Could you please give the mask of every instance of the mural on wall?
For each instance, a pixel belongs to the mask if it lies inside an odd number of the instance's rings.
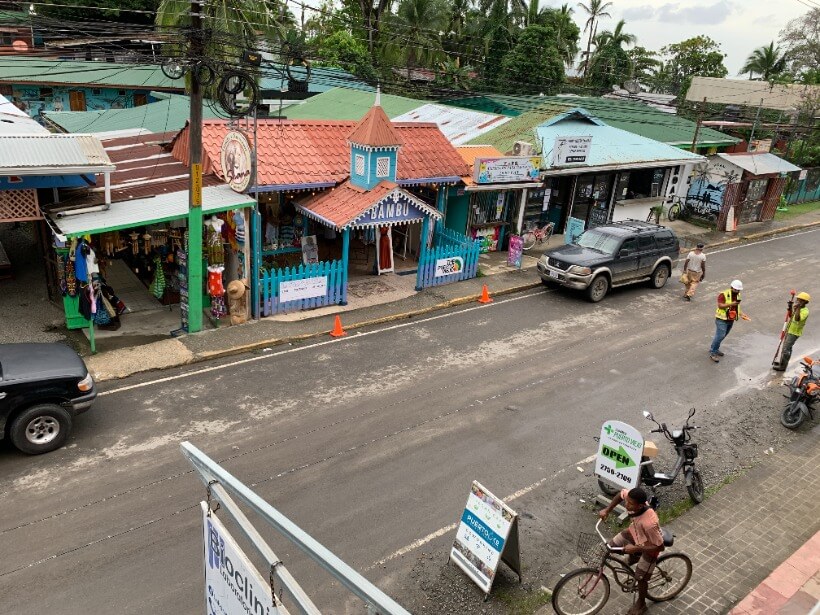
[[[51,88],[36,86],[13,86],[12,98],[15,103],[19,103],[20,107],[32,117],[36,117],[45,111],[51,111],[58,112],[71,110],[71,91],[82,100],[87,111],[101,111],[105,110],[129,108],[134,106],[134,96],[142,91],[116,89],[90,88],[75,88],[57,87]],[[146,102],[153,100],[145,90]]]
[[[735,166],[719,158],[715,158],[697,166],[694,172],[694,176],[687,194],[687,202],[694,205],[705,213],[719,214],[724,199],[726,188],[740,179],[740,174]]]

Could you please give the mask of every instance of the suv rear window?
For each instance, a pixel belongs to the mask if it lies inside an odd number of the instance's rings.
[[[672,249],[675,244],[675,240],[673,234],[669,231],[661,231],[655,234],[655,238],[657,245],[658,249]]]
[[[642,252],[655,249],[655,244],[654,239],[652,235],[641,235],[638,239],[638,250]]]

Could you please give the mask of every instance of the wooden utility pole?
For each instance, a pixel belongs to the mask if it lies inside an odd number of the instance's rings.
[[[203,262],[202,258],[203,236],[202,192],[202,127],[203,97],[196,64],[204,55],[204,44],[201,9],[201,0],[191,0],[191,6],[189,42],[190,108],[189,135],[190,169],[187,264],[188,270],[188,332],[197,332],[202,330],[203,313]]]
[[[755,118],[747,145],[747,152],[750,152],[752,147],[752,143],[758,122],[763,101],[763,99],[761,99],[756,112]]]
[[[703,102],[699,104],[699,108],[692,143],[690,150],[693,154],[696,152],[697,141],[701,127],[702,119],[707,99],[704,96]]]

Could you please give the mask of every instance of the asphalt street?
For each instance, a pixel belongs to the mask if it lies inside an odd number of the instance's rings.
[[[202,534],[199,504],[206,490],[178,449],[180,441],[190,441],[222,464],[318,540],[397,599],[414,590],[407,576],[419,549],[445,559],[472,480],[477,479],[516,508],[532,513],[528,531],[548,542],[567,531],[569,511],[540,509],[544,496],[565,489],[580,462],[594,453],[596,436],[604,419],[619,419],[645,428],[641,411],[648,408],[671,423],[681,422],[691,406],[706,411],[740,391],[764,386],[774,377],[769,369],[790,288],[806,289],[818,297],[818,230],[720,250],[708,255],[708,274],[693,303],[683,303],[677,275],[660,292],[641,286],[617,289],[600,304],[593,305],[571,291],[543,289],[360,332],[338,340],[324,340],[106,384],[93,410],[78,419],[68,448],[40,457],[24,457],[5,444],[0,447],[0,612],[18,614],[159,613],[190,614],[203,612]],[[361,612],[361,606],[314,564],[260,523],[261,532],[309,594],[326,613]],[[715,296],[736,276],[744,282],[743,306],[753,321],[739,322],[724,343],[725,360],[712,364],[706,351],[714,331]],[[820,318],[816,314],[795,349],[795,358],[820,349]]]

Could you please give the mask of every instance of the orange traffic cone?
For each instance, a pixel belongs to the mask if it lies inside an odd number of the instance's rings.
[[[333,329],[330,333],[330,336],[335,337],[342,337],[347,335],[347,332],[343,329],[341,321],[340,316],[336,315]]]
[[[488,288],[486,284],[484,284],[482,290],[481,296],[478,300],[479,303],[486,304],[490,303],[494,300],[489,296]]]

